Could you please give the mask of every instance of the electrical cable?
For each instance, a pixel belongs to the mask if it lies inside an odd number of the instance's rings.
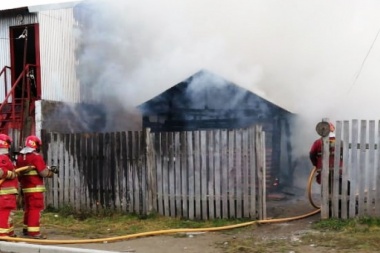
[[[320,212],[320,208],[316,206],[311,197],[311,193],[312,179],[314,177],[316,170],[315,166],[310,175],[307,186],[309,200],[313,207],[318,208],[311,212],[301,215],[292,217],[284,218],[272,219],[258,220],[231,225],[218,227],[198,228],[187,228],[173,229],[152,231],[133,234],[103,238],[91,239],[78,239],[60,240],[38,239],[23,238],[11,237],[0,237],[0,241],[20,242],[24,242],[34,244],[46,245],[67,244],[77,244],[100,243],[106,243],[144,237],[151,236],[171,234],[180,233],[203,232],[211,232],[220,231],[244,227],[256,224],[265,224],[285,222],[297,220],[309,217],[314,215]]]
[[[350,88],[349,89],[348,93],[350,93],[353,87],[356,83],[360,74],[361,74],[362,70],[367,59],[380,33],[380,29],[379,29],[369,49],[363,61],[362,62],[362,63],[356,76]]]

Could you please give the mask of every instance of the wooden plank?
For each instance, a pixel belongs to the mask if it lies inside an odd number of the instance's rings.
[[[221,155],[222,159],[221,168],[221,189],[222,209],[222,218],[227,219],[225,218],[229,218],[228,207],[228,158],[228,133],[226,130],[222,130],[221,133],[221,140],[220,138],[222,150]]]
[[[194,181],[195,207],[195,218],[198,220],[202,219],[201,218],[201,163],[200,165],[201,161],[200,155],[201,151],[200,142],[199,137],[200,139],[200,133],[199,131],[195,131],[193,132],[194,136],[193,141],[194,139],[194,144],[193,149],[194,147],[194,154],[193,152],[194,158]]]
[[[169,143],[168,145],[169,134],[166,132],[162,134],[163,150],[163,155],[162,153],[163,158],[162,179],[163,179],[162,183],[163,185],[164,209],[164,215],[169,216],[170,216],[169,195],[170,194],[169,189],[169,174],[168,170],[169,164]]]
[[[89,188],[89,193],[91,197],[90,200],[90,206],[93,211],[96,211],[98,199],[96,194],[95,187],[96,186],[95,179],[95,172],[94,168],[93,163],[95,159],[94,148],[93,150],[94,135],[89,135],[86,141],[86,167],[88,171],[88,179],[87,177]]]
[[[349,208],[349,218],[354,218],[356,215],[357,204],[356,203],[357,186],[356,179],[358,179],[359,179],[358,171],[357,169],[359,165],[358,162],[358,132],[359,134],[358,127],[358,120],[352,120],[352,127],[351,131],[352,131],[351,143],[353,144],[351,150],[351,163],[350,178],[352,178],[356,180],[351,181],[350,197]]]
[[[60,207],[64,205],[64,200],[65,190],[65,173],[66,175],[65,168],[65,164],[64,155],[63,148],[64,150],[63,141],[64,141],[63,134],[57,134],[58,150],[58,158],[57,156],[60,165],[59,165],[62,170],[62,172],[60,178],[60,185],[59,192],[58,197],[59,195],[58,206]]]
[[[222,144],[220,140],[221,138],[221,130],[215,130],[214,133],[214,153],[215,151],[214,160],[214,164],[215,168],[214,173],[214,184],[215,193],[214,191],[215,201],[215,218],[218,219],[222,218],[222,210],[221,199],[222,177],[221,167],[222,157],[221,153],[222,151]]]
[[[181,182],[182,190],[181,188],[182,200],[181,198],[182,204],[182,217],[187,218],[189,218],[188,197],[189,192],[188,191],[188,177],[189,179],[188,172],[188,168],[187,164],[188,158],[188,151],[189,153],[187,146],[188,146],[187,141],[187,133],[185,132],[181,132],[180,134],[181,146],[180,148],[181,152]]]
[[[98,145],[99,163],[95,166],[97,167],[96,169],[98,173],[99,178],[98,176],[99,185],[98,189],[100,198],[99,199],[100,204],[99,208],[104,209],[106,206],[106,200],[105,196],[106,188],[105,183],[106,185],[106,168],[105,170],[106,163],[105,159],[106,155],[105,154],[106,150],[105,145],[105,134],[101,132],[98,136],[99,146]]]
[[[236,130],[235,131],[236,138],[235,143],[236,143],[235,148],[236,173],[235,177],[236,179],[235,185],[236,193],[236,217],[238,218],[242,218],[243,213],[242,202],[242,191],[243,183],[242,179],[243,175],[242,164],[242,132],[244,132],[240,129]]]
[[[322,160],[321,181],[321,190],[322,194],[321,201],[321,218],[324,219],[328,219],[330,216],[330,193],[329,172],[329,154],[330,156],[329,147],[330,145],[329,141],[329,137],[328,136],[322,138]],[[322,120],[325,122],[329,122],[329,119],[326,118]]]
[[[360,131],[360,143],[361,145],[359,159],[359,165],[358,170],[359,168],[358,193],[359,193],[358,198],[359,210],[358,214],[359,216],[363,216],[366,214],[365,209],[365,190],[366,184],[365,180],[366,168],[366,149],[365,147],[367,135],[367,123],[365,120],[361,120]]]
[[[201,131],[199,132],[200,136],[200,145],[199,149],[200,153],[200,180],[201,186],[200,190],[201,204],[201,219],[203,220],[207,220],[208,218],[208,195],[209,197],[208,190],[208,179],[207,175],[209,170],[208,166],[207,141],[206,131]]]
[[[188,192],[189,203],[188,207],[189,211],[189,215],[188,219],[193,220],[195,216],[195,190],[194,185],[195,187],[194,180],[194,159],[193,138],[193,132],[187,132],[187,139],[188,159],[188,188],[189,194]]]
[[[71,187],[72,178],[70,177],[71,175],[70,161],[69,159],[70,157],[68,152],[69,136],[68,134],[63,134],[62,152],[62,156],[64,161],[64,199],[63,197],[64,204],[70,203],[70,197],[73,193],[74,188],[73,190]]]
[[[146,157],[147,179],[147,214],[149,214],[154,213],[157,209],[156,210],[155,205],[157,198],[156,196],[157,194],[155,175],[156,171],[155,172],[154,159],[154,149],[152,139],[154,135],[151,134],[149,128],[145,128],[145,137],[146,153]]]
[[[228,131],[228,192],[229,214],[229,218],[236,218],[236,214],[235,199],[236,201],[235,189],[236,183],[235,185],[236,175],[235,154],[235,132],[233,131]]]
[[[374,197],[375,183],[375,137],[375,121],[370,119],[369,124],[369,141],[368,160],[368,164],[366,172],[366,176],[367,180],[366,179],[367,186],[365,190],[367,193],[366,208],[367,212],[366,213],[371,216],[374,215],[373,202],[375,195]]]
[[[174,150],[175,152],[174,133],[169,131],[168,136],[168,184],[169,188],[168,186],[169,193],[168,191],[169,199],[170,214],[171,218],[176,216],[175,209],[176,209],[175,204],[175,175],[175,155]]]
[[[248,164],[249,160],[248,159],[249,151],[248,146],[249,148],[249,129],[245,129],[242,133],[242,185],[242,189],[243,201],[242,205],[243,215],[244,218],[249,218],[250,216],[249,209],[250,211],[249,202],[249,194],[250,196],[249,189],[249,168]]]
[[[155,144],[156,148],[155,153],[155,159],[157,170],[156,178],[157,182],[157,192],[158,210],[159,214],[164,215],[165,213],[164,207],[163,202],[164,204],[164,197],[163,199],[164,194],[163,189],[163,159],[164,161],[163,152],[163,145],[162,140],[163,136],[161,136],[165,133],[155,133],[155,140],[156,138]]]
[[[130,203],[130,198],[129,200],[128,194],[130,186],[128,183],[129,174],[128,171],[128,157],[127,138],[127,134],[124,130],[120,135],[121,141],[120,139],[121,145],[121,154],[120,158],[122,163],[122,169],[121,173],[122,177],[121,188],[121,199],[122,211],[124,212],[128,212]]]
[[[146,150],[145,136],[145,132],[143,131],[139,131],[139,141],[140,145],[139,150],[139,161],[141,169],[141,201],[142,209],[141,214],[145,216],[147,212],[147,207],[148,201],[147,203],[148,198],[147,177],[146,154],[145,150]]]
[[[135,183],[136,179],[135,180],[136,174],[135,168],[134,151],[135,147],[134,146],[134,140],[133,136],[134,136],[132,131],[128,131],[127,134],[128,160],[129,164],[128,169],[128,179],[129,191],[128,193],[130,206],[129,204],[129,213],[137,212],[136,207],[136,202],[135,195],[136,187]]]
[[[111,153],[112,160],[113,160],[114,182],[114,197],[115,209],[119,212],[123,211],[122,210],[122,205],[121,198],[122,200],[121,191],[122,178],[121,157],[121,145],[120,141],[121,137],[121,133],[119,132],[115,132],[112,136],[112,141],[111,148],[113,149],[113,153]]]
[[[342,124],[339,120],[336,124],[334,151],[334,162],[332,170],[333,172],[333,176],[332,181],[333,185],[332,190],[332,209],[333,217],[338,218],[339,218],[341,210],[341,200],[340,191],[341,187],[340,183],[340,172],[341,168],[340,164],[341,158],[342,139]]]
[[[58,139],[58,134],[52,134],[51,137],[55,142],[53,146],[52,156],[54,157],[55,165],[59,166],[60,170],[60,175],[56,176],[58,177],[53,177],[53,185],[54,189],[53,198],[53,205],[55,208],[59,208],[59,191],[61,190],[62,182],[61,176],[62,177],[63,173],[62,161],[59,160],[59,151],[60,149]]]
[[[75,140],[75,134],[70,134],[69,137],[69,153],[70,161],[71,179],[72,183],[71,181],[70,187],[73,189],[70,198],[73,202],[72,202],[75,209],[75,210],[79,211],[80,210],[81,200],[80,189],[81,191],[80,177],[79,168],[78,170],[77,163],[77,150],[75,149],[76,145]]]
[[[174,158],[175,166],[174,170],[175,178],[175,193],[174,191],[175,197],[175,213],[177,217],[182,217],[181,189],[182,189],[181,180],[181,165],[182,161],[181,150],[180,133],[175,131],[174,136]]]
[[[257,206],[256,197],[257,193],[256,189],[257,187],[256,181],[257,182],[257,158],[255,150],[256,140],[256,128],[254,127],[249,129],[249,143],[248,141],[249,147],[249,165],[248,165],[250,169],[249,174],[249,193],[250,197],[249,204],[249,213],[251,218],[256,219],[258,218],[257,211]]]
[[[378,218],[380,215],[380,150],[378,149],[377,148],[376,153],[377,161],[375,173],[376,173],[375,178],[375,187],[376,185],[375,194],[375,214]],[[377,123],[378,130],[377,133],[377,146],[380,147],[380,119]]]
[[[343,156],[342,177],[342,199],[341,218],[343,219],[347,219],[348,215],[348,200],[349,198],[348,193],[350,190],[348,185],[349,183],[348,179],[349,161],[349,149],[347,144],[349,141],[349,121],[344,121],[343,124]]]
[[[142,205],[141,200],[142,202],[141,196],[142,198],[141,191],[141,168],[139,158],[140,145],[139,138],[139,132],[134,130],[133,135],[133,148],[134,146],[133,155],[134,175],[134,187],[135,185],[134,194],[135,211],[137,214],[141,214],[142,210]]]
[[[265,146],[266,140],[266,133],[264,132],[262,132],[261,137],[261,144],[260,146],[263,154],[262,169],[263,180],[262,185],[262,190],[263,194],[261,195],[262,197],[262,201],[261,199],[262,205],[262,209],[261,211],[262,215],[262,219],[266,220],[267,218],[267,214],[266,209],[267,211],[266,200],[266,195],[267,197],[266,191],[267,187],[266,182],[267,175],[266,168],[267,168],[266,163],[266,156],[267,158],[266,151],[266,144]]]
[[[257,172],[258,190],[257,195],[258,201],[257,209],[258,207],[259,220],[264,219],[263,210],[264,209],[263,202],[264,197],[265,199],[264,192],[264,182],[266,181],[263,169],[265,158],[265,156],[263,152],[262,133],[263,135],[262,128],[260,125],[256,125],[255,139],[256,157],[256,161],[257,167],[256,165]]]
[[[215,148],[216,144],[215,143],[215,139],[216,131],[211,130],[206,132],[207,147],[206,151],[207,153],[207,186],[207,192],[208,200],[207,200],[205,208],[207,208],[208,212],[207,213],[207,218],[212,220],[215,219],[215,181],[214,181],[216,176],[215,173],[215,154],[216,156]]]

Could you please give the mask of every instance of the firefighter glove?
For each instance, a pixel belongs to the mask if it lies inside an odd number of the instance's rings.
[[[48,166],[49,170],[55,174],[58,174],[59,173],[59,169],[58,166],[49,166],[49,168]]]
[[[5,178],[8,179],[13,179],[17,177],[19,175],[14,171],[8,171]]]

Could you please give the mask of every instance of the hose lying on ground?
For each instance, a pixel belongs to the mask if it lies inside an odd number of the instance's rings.
[[[58,240],[51,240],[31,239],[27,238],[7,237],[0,237],[0,241],[24,242],[43,245],[68,244],[76,244],[99,243],[105,243],[125,240],[138,238],[150,236],[170,234],[180,233],[203,232],[211,232],[227,230],[232,229],[239,228],[256,224],[264,224],[285,222],[297,220],[309,217],[314,215],[320,212],[320,208],[316,206],[311,197],[311,192],[312,180],[316,172],[314,167],[309,178],[307,188],[308,192],[309,200],[313,207],[317,208],[317,209],[309,213],[297,216],[285,218],[258,220],[237,224],[225,226],[218,227],[200,228],[195,228],[173,229],[152,231],[126,235],[103,238],[93,239],[80,239]]]

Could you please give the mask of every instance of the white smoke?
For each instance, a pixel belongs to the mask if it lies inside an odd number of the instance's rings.
[[[79,61],[81,65],[80,78],[90,85],[95,95],[106,96],[113,100],[122,101],[126,107],[137,106],[202,69],[207,69],[301,116],[300,123],[293,130],[302,140],[296,148],[297,152],[303,153],[307,152],[313,139],[318,138],[314,126],[324,117],[334,120],[367,119],[378,119],[380,112],[378,95],[380,41],[374,41],[380,26],[380,1],[374,0],[355,1],[351,0],[238,0],[117,0],[111,1],[88,1],[96,4],[89,10],[93,15],[86,30],[81,33],[81,41],[87,46],[80,54]]]

